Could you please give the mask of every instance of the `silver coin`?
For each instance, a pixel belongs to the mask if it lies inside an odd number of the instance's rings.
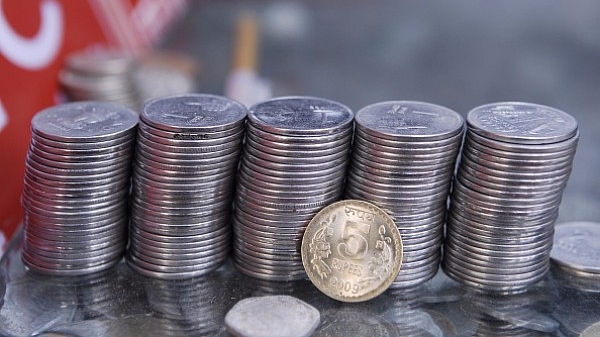
[[[285,233],[299,233],[304,232],[305,226],[300,226],[295,222],[290,222],[290,220],[277,217],[270,219],[267,216],[263,217],[257,216],[247,212],[242,209],[236,209],[236,217],[243,220],[244,225],[248,226],[252,226],[257,229],[262,231],[278,233],[278,232]],[[298,220],[298,223],[306,220],[306,226],[310,220],[309,215],[303,220]]]
[[[260,241],[256,241],[250,242],[247,240],[241,240],[238,236],[234,236],[233,243],[234,249],[235,251],[242,250],[252,250],[252,252],[255,256],[264,258],[284,260],[297,259],[302,256],[297,255],[297,251],[298,247],[275,247],[266,243]]]
[[[402,172],[406,175],[417,175],[425,173],[440,172],[453,172],[455,165],[455,160],[451,159],[444,163],[430,164],[421,162],[405,160],[386,160],[385,158],[377,156],[365,155],[358,150],[354,150],[352,157],[352,165],[356,166],[367,167],[373,170],[380,170],[389,171],[394,169],[398,172]]]
[[[315,172],[314,174],[292,175],[265,169],[250,162],[241,161],[239,170],[243,171],[254,179],[271,183],[276,184],[295,186],[301,185],[322,184],[334,181],[338,184],[342,183],[345,175],[345,171],[342,167],[322,172]]]
[[[110,166],[115,165],[120,163],[123,164],[123,163],[127,164],[131,158],[131,154],[124,154],[119,157],[106,160],[98,161],[76,161],[72,162],[62,161],[58,161],[46,158],[40,156],[36,153],[29,151],[27,154],[27,160],[35,161],[42,165],[46,165],[52,167],[66,169],[81,169],[83,170],[96,168],[100,166]]]
[[[533,179],[516,181],[505,178],[493,177],[471,169],[465,165],[458,170],[457,176],[463,183],[466,181],[476,184],[476,186],[483,186],[488,189],[504,191],[511,193],[524,193],[528,195],[537,194],[543,195],[545,194],[559,192],[565,188],[570,173],[553,178],[540,180],[538,179]]]
[[[569,270],[579,271],[592,274],[600,274],[600,265],[597,258],[600,247],[595,239],[600,231],[600,224],[593,222],[569,222],[560,224],[555,227],[554,240],[554,245],[550,253],[550,257],[555,265],[565,266]]]
[[[349,172],[347,179],[347,184],[349,184],[363,187],[365,189],[371,189],[374,191],[381,191],[374,194],[385,194],[393,192],[397,192],[399,194],[404,194],[407,196],[416,196],[435,193],[440,190],[444,190],[449,191],[451,182],[448,178],[447,182],[442,180],[438,181],[425,181],[421,183],[413,184],[404,184],[382,183],[370,180],[369,177],[365,177],[350,173]]]
[[[80,169],[76,168],[72,169],[59,168],[45,165],[43,165],[26,157],[25,165],[26,163],[26,169],[30,167],[40,172],[47,175],[47,179],[52,180],[71,179],[75,180],[81,177],[97,177],[104,178],[112,176],[118,176],[121,172],[130,168],[130,162],[126,161],[112,165],[100,167],[84,169]],[[51,179],[52,176],[59,176],[60,178]]]
[[[407,158],[406,156],[396,156],[392,154],[374,151],[370,150],[360,143],[355,143],[352,151],[352,155],[361,157],[367,161],[372,161],[390,165],[397,165],[403,168],[413,168],[422,169],[451,166],[453,167],[456,160],[456,155],[430,159],[424,159],[420,160]]]
[[[508,186],[513,185],[538,185],[538,188],[547,185],[551,186],[562,183],[565,183],[568,179],[572,170],[571,165],[553,170],[550,169],[546,171],[538,170],[526,172],[518,172],[518,170],[501,170],[489,167],[492,165],[482,165],[467,159],[461,162],[458,172],[469,178],[482,182],[484,186],[486,181],[491,184],[496,184]]]
[[[243,262],[247,265],[251,265],[256,268],[266,269],[274,271],[280,273],[287,273],[296,271],[301,268],[302,262],[292,261],[282,261],[267,259],[260,257],[256,257],[247,253],[246,251],[242,250],[238,250],[237,253],[236,258],[239,262]]]
[[[30,148],[34,150],[41,150],[41,153],[45,153],[63,156],[67,156],[68,160],[72,159],[69,157],[80,158],[94,158],[95,155],[105,155],[118,153],[124,151],[131,151],[135,142],[135,137],[128,134],[126,140],[121,140],[113,145],[109,146],[100,146],[100,144],[90,148],[81,149],[75,148],[76,149],[71,148],[69,143],[54,142],[55,145],[49,145],[44,142],[39,140],[43,137],[35,137],[35,134],[31,134]]]
[[[208,147],[231,143],[237,143],[241,145],[243,137],[244,129],[239,127],[237,132],[217,138],[195,139],[175,139],[167,138],[155,135],[144,128],[139,128],[138,137],[142,137],[151,144],[157,143],[162,145],[171,146],[176,148],[199,147]],[[139,124],[144,125],[144,122]]]
[[[75,151],[75,152],[82,151],[84,152],[89,151],[93,152],[98,150],[102,151],[107,148],[111,148],[123,144],[129,144],[130,141],[135,141],[137,129],[133,129],[129,132],[124,134],[124,135],[106,140],[96,141],[97,140],[71,142],[59,141],[47,138],[38,134],[32,129],[30,142],[35,148],[39,144],[43,146],[55,149],[62,152]]]
[[[519,144],[513,144],[501,142],[496,142],[477,135],[472,132],[468,132],[464,145],[501,158],[506,158],[532,160],[541,159],[550,159],[552,160],[572,157],[576,151],[579,137],[579,133],[573,138],[562,142],[543,145]],[[506,146],[505,144],[511,145]]]
[[[226,227],[216,231],[213,236],[208,233],[193,236],[197,237],[204,236],[204,239],[200,239],[196,242],[169,242],[157,241],[144,235],[142,231],[137,231],[132,235],[130,244],[131,248],[136,248],[139,253],[146,255],[142,252],[153,252],[157,254],[165,254],[165,259],[177,259],[177,254],[191,254],[219,250],[228,249],[231,239],[231,230]],[[192,234],[181,236],[186,238]],[[182,255],[180,259],[184,259]],[[149,233],[153,235],[157,234]]]
[[[329,100],[313,97],[302,97],[282,97],[263,102],[255,105],[249,109],[248,117],[248,121],[262,130],[276,134],[293,135],[299,134],[304,135],[324,135],[333,133],[351,124],[353,120],[353,112],[347,107],[339,103]]]
[[[43,137],[58,141],[69,142],[85,141],[87,142],[113,139],[133,131],[138,124],[138,115],[133,111],[127,108],[114,104],[102,102],[75,102],[73,103],[68,103],[48,108],[39,112],[32,118],[31,123],[32,130]]]
[[[262,280],[271,281],[280,281],[284,282],[289,281],[293,281],[306,278],[306,272],[302,269],[291,271],[284,273],[278,272],[276,269],[275,271],[246,264],[237,260],[234,254],[234,267],[241,273],[254,278]]]
[[[235,258],[238,263],[244,263],[246,266],[263,270],[269,270],[273,272],[284,274],[297,272],[298,270],[303,268],[301,262],[295,261],[279,261],[272,259],[258,258],[248,254],[241,250],[236,250]]]
[[[456,256],[460,256],[465,260],[472,264],[482,266],[490,266],[494,267],[507,266],[526,266],[537,264],[539,264],[542,259],[544,259],[544,255],[527,255],[523,254],[520,256],[500,256],[484,255],[479,252],[475,252],[463,247],[456,245],[456,241],[448,240],[444,246],[445,250],[452,250],[452,254]]]
[[[354,142],[364,144],[369,150],[379,152],[393,154],[397,156],[415,156],[415,159],[434,158],[456,153],[459,150],[461,142],[459,141],[462,139],[458,136],[455,140],[444,145],[439,145],[433,142],[422,144],[422,146],[417,147],[413,147],[408,144],[404,144],[400,143],[383,145],[367,138],[358,129],[354,136]]]
[[[242,160],[249,162],[261,167],[278,171],[294,171],[307,172],[324,171],[339,167],[346,164],[348,160],[347,160],[346,156],[335,156],[323,158],[323,160],[312,163],[306,163],[301,158],[297,160],[291,160],[286,162],[278,161],[271,161],[262,159],[254,155],[248,151],[244,151],[242,155]]]
[[[238,228],[236,229],[236,233],[240,233],[242,236],[248,234],[267,239],[280,240],[297,243],[296,242],[301,239],[304,230],[298,230],[295,232],[289,231],[285,231],[278,227],[274,230],[266,228],[262,228],[262,227],[245,219],[241,219],[243,220],[238,220]]]
[[[157,259],[144,255],[138,253],[137,250],[130,249],[127,256],[137,258],[136,262],[145,268],[157,271],[170,272],[192,272],[197,270],[206,268],[208,266],[217,266],[223,263],[223,261],[228,257],[229,249],[221,250],[222,251],[217,250],[207,256],[197,258],[188,260],[170,259]]]
[[[266,140],[254,135],[252,131],[248,131],[246,134],[245,142],[250,146],[266,154],[271,154],[279,156],[297,157],[299,152],[307,156],[318,157],[341,153],[346,153],[349,149],[348,145],[351,139],[351,134],[333,142],[315,141],[318,146],[313,146],[309,147],[305,146],[299,146],[296,144],[289,141],[282,143]]]
[[[64,210],[79,209],[83,214],[88,210],[95,209],[108,206],[114,203],[125,203],[127,199],[128,195],[127,191],[121,191],[117,194],[90,199],[62,199],[54,198],[50,204],[45,196],[40,196],[30,195],[28,191],[24,190],[23,195],[23,203],[30,205],[33,205],[42,209],[59,211]]]
[[[239,144],[231,142],[218,143],[214,145],[198,146],[180,146],[166,145],[159,143],[153,142],[142,135],[138,135],[138,144],[141,150],[146,152],[158,154],[159,152],[163,157],[183,159],[196,159],[199,157],[206,157],[222,155],[222,154],[237,151],[239,148]]]
[[[292,207],[279,210],[266,207],[246,201],[238,195],[236,195],[234,204],[236,212],[241,211],[261,218],[272,219],[270,220],[278,219],[292,223],[304,222],[311,219],[318,210],[319,206],[313,209],[309,208],[305,209],[296,209]]]
[[[346,191],[362,198],[367,198],[373,200],[373,202],[381,203],[387,205],[394,204],[407,206],[410,205],[419,205],[428,204],[430,205],[441,202],[445,202],[448,194],[448,192],[445,188],[439,189],[434,193],[421,196],[413,196],[401,192],[395,193],[393,192],[384,194],[382,193],[372,194],[376,191],[371,189],[371,190],[364,188],[364,186],[358,187],[354,185],[348,185]]]
[[[548,235],[540,239],[531,243],[521,243],[523,244],[502,242],[501,243],[495,242],[494,243],[481,241],[479,237],[468,236],[456,230],[452,230],[447,235],[447,239],[451,239],[462,242],[469,245],[472,249],[484,249],[491,252],[502,252],[502,254],[509,254],[526,252],[529,254],[533,254],[540,251],[544,252],[552,246],[552,235]]]
[[[527,144],[509,143],[501,141],[498,141],[481,136],[472,131],[471,130],[466,138],[471,143],[485,147],[489,152],[493,152],[497,150],[505,152],[516,153],[531,153],[552,155],[554,158],[557,154],[561,154],[564,152],[574,151],[577,147],[579,136],[579,132],[576,132],[574,136],[568,139],[558,142],[546,144]]]
[[[549,231],[555,221],[554,217],[546,223],[542,223],[542,225],[532,226],[528,226],[525,230],[513,224],[513,226],[505,228],[499,223],[488,225],[482,222],[468,220],[457,215],[457,212],[451,212],[453,213],[448,215],[448,227],[455,227],[451,230],[460,230],[464,231],[468,229],[473,235],[480,235],[495,241],[507,241],[518,240],[522,237],[528,237],[540,235]]]
[[[134,174],[133,182],[135,187],[139,187],[151,193],[153,191],[160,191],[166,194],[176,193],[195,193],[202,194],[203,192],[210,193],[215,193],[217,188],[221,188],[223,193],[229,191],[224,188],[231,186],[233,176],[235,177],[235,170],[227,170],[213,175],[184,177],[165,177],[159,178],[155,175],[147,172],[138,174],[141,170],[134,169]]]
[[[270,296],[247,298],[235,304],[227,313],[225,317],[225,325],[227,330],[234,335],[239,336],[250,337],[259,336],[263,337],[274,336],[291,336],[306,337],[312,335],[318,326],[320,321],[320,315],[318,310],[306,303],[296,298],[285,295],[278,295],[274,296]],[[261,314],[257,314],[259,310],[266,309]]]
[[[467,114],[467,123],[476,133],[488,138],[514,143],[529,144],[543,144],[559,142],[573,137],[577,131],[577,121],[570,115],[557,109],[532,103],[512,102],[499,102],[476,107]]]
[[[335,195],[340,196],[344,187],[339,185],[323,186],[319,186],[312,190],[304,191],[299,189],[297,190],[284,190],[275,188],[271,188],[254,183],[254,180],[250,180],[238,179],[237,192],[242,193],[249,192],[250,194],[257,193],[264,194],[265,198],[289,199],[294,200],[298,199],[301,200],[309,200],[314,197],[325,196],[331,193],[335,193]]]
[[[341,185],[341,181],[343,181],[344,175],[344,171],[340,172],[334,176],[329,181],[315,182],[309,179],[270,179],[264,175],[256,172],[250,172],[243,166],[238,170],[237,177],[238,181],[248,183],[253,182],[252,185],[259,186],[269,189],[280,191],[287,191],[292,192],[296,191],[300,193],[305,192],[312,191],[320,189],[333,188]]]
[[[217,131],[221,131],[233,128],[242,123],[246,117],[246,108],[241,104],[227,98],[219,96],[206,94],[187,94],[183,95],[154,99],[146,102],[140,114],[140,119],[146,123],[158,129],[174,132],[184,132],[206,130]]]
[[[478,260],[484,260],[490,257],[498,259],[507,259],[507,261],[511,261],[510,257],[518,260],[525,256],[534,256],[538,259],[547,259],[549,250],[552,246],[552,242],[546,242],[533,249],[521,250],[498,250],[499,246],[485,248],[473,244],[474,240],[466,240],[452,231],[452,232],[447,233],[446,242],[451,242],[455,246],[474,253],[481,258]]]
[[[82,170],[82,173],[88,173],[85,175],[78,175],[70,174],[70,170],[63,171],[60,169],[47,169],[48,167],[27,161],[25,167],[25,174],[30,177],[39,181],[45,181],[43,182],[53,181],[55,184],[66,183],[72,186],[79,186],[83,187],[90,184],[91,182],[99,180],[102,181],[118,179],[124,176],[128,176],[131,170],[129,166],[115,167],[114,165],[115,170],[110,172],[93,174],[88,171]]]
[[[301,243],[292,244],[288,243],[284,245],[273,245],[272,241],[270,242],[265,240],[261,241],[258,237],[251,237],[251,240],[244,239],[243,243],[236,232],[233,240],[235,253],[242,246],[246,246],[250,245],[257,248],[261,253],[266,254],[276,254],[284,256],[290,256],[297,255],[300,248]]]
[[[221,233],[213,238],[197,243],[196,245],[176,246],[163,243],[158,243],[142,236],[134,235],[130,237],[129,247],[132,249],[136,249],[143,255],[154,255],[155,258],[160,258],[162,254],[166,254],[163,258],[167,258],[166,256],[177,259],[177,255],[180,254],[179,258],[183,259],[190,254],[199,254],[213,251],[216,249],[229,249],[231,241],[231,231]]]
[[[143,133],[146,135],[156,137],[157,139],[178,141],[185,144],[186,143],[200,142],[208,140],[217,140],[225,138],[244,131],[245,127],[244,123],[240,123],[227,129],[217,131],[209,130],[194,130],[183,132],[177,132],[169,131],[157,128],[144,122],[139,123],[138,132]]]
[[[512,171],[521,173],[534,172],[543,172],[556,171],[572,165],[573,161],[573,157],[571,156],[565,159],[557,160],[547,159],[543,161],[514,161],[505,160],[502,162],[498,157],[486,155],[479,155],[474,153],[468,147],[464,147],[462,154],[462,161],[467,160],[489,168],[501,171]]]
[[[290,153],[288,156],[281,156],[267,153],[253,147],[252,142],[247,142],[244,151],[251,157],[259,158],[261,160],[279,163],[282,164],[291,164],[300,165],[307,164],[309,165],[323,163],[331,163],[338,159],[345,159],[349,153],[349,148],[347,147],[342,151],[330,155],[320,156],[309,155],[301,152]]]
[[[164,175],[160,176],[160,171],[150,170],[146,170],[140,165],[136,165],[133,170],[135,182],[140,183],[144,186],[168,190],[168,189],[181,190],[191,189],[195,190],[208,189],[221,186],[226,186],[233,181],[232,177],[235,177],[235,169],[231,168],[215,168],[211,169],[207,168],[207,171],[198,170],[194,175],[192,171],[185,175],[177,171],[163,171]],[[207,174],[203,175],[196,174],[199,171]]]
[[[28,254],[36,256],[39,260],[52,262],[73,260],[73,264],[81,263],[84,259],[87,263],[90,261],[101,257],[102,259],[114,257],[121,255],[124,252],[126,243],[125,240],[111,242],[111,245],[104,245],[100,247],[94,247],[84,251],[81,251],[77,246],[75,251],[66,249],[45,249],[36,242],[28,240],[25,244],[24,249]],[[60,244],[67,246],[67,244],[61,242]],[[122,232],[118,236],[123,237]]]
[[[526,151],[522,152],[508,151],[499,149],[495,149],[485,145],[480,144],[471,137],[471,133],[467,132],[464,144],[468,147],[500,158],[504,158],[522,160],[539,160],[563,158],[573,156],[576,151],[576,148],[569,148],[559,151],[542,152]]]
[[[445,139],[460,133],[464,128],[464,120],[461,115],[447,108],[441,106],[423,102],[411,101],[389,101],[374,104],[364,107],[357,112],[355,118],[357,126],[368,131],[372,134],[379,137],[394,139],[405,138],[413,140],[416,138],[423,138],[428,140]]]
[[[109,233],[112,231],[119,231],[124,230],[128,227],[122,224],[126,223],[126,218],[122,218],[115,221],[111,219],[110,222],[98,225],[86,226],[82,228],[82,226],[63,226],[63,224],[47,226],[46,227],[35,222],[31,222],[27,220],[24,221],[24,225],[28,226],[28,232],[40,237],[58,238],[61,240],[81,240],[81,237],[85,237],[97,235],[105,235],[103,233]]]
[[[488,187],[472,181],[462,175],[457,175],[454,180],[458,182],[471,190],[479,191],[481,193],[491,196],[502,198],[513,198],[517,199],[521,198],[538,197],[543,197],[552,195],[556,195],[561,192],[562,188],[563,188],[562,184],[554,188],[549,188],[543,191],[519,190],[514,190]]]
[[[525,198],[506,198],[489,195],[470,188],[462,184],[460,180],[456,180],[453,185],[454,198],[468,198],[470,201],[486,207],[497,207],[503,209],[532,209],[560,202],[561,194],[556,193],[552,194],[533,195]]]
[[[352,171],[359,175],[367,176],[372,179],[377,179],[377,177],[383,176],[396,182],[401,183],[421,183],[425,180],[430,182],[432,179],[448,181],[452,177],[453,171],[449,169],[420,170],[396,170],[394,165],[381,165],[373,166],[372,163],[363,163],[362,161],[352,158],[349,166]]]
[[[254,141],[258,148],[266,150],[271,148],[294,151],[300,150],[317,152],[330,150],[338,147],[343,144],[349,145],[353,136],[353,130],[350,124],[343,129],[333,133],[325,135],[283,135],[269,132],[258,129],[249,122],[246,131],[246,137]]]
[[[147,249],[147,245],[132,245],[130,249],[140,256],[142,256],[150,262],[158,261],[157,264],[161,264],[162,261],[167,262],[164,264],[171,264],[176,261],[177,264],[186,265],[192,265],[197,264],[197,259],[213,258],[216,252],[208,250],[195,252],[184,252],[176,251],[173,253],[169,253],[162,249],[157,252]]]
[[[216,269],[223,264],[228,254],[216,254],[198,263],[192,265],[182,266],[174,266],[162,265],[147,261],[137,256],[130,251],[128,251],[126,255],[126,260],[130,268],[143,275],[155,278],[172,280],[190,278],[205,275]]]
[[[489,219],[500,218],[503,216],[510,216],[514,220],[518,219],[523,220],[540,217],[553,212],[559,205],[560,201],[551,201],[547,203],[528,207],[516,207],[506,206],[481,202],[475,202],[467,197],[465,197],[458,193],[454,193],[451,198],[451,202],[458,207],[465,209],[473,213],[479,213],[481,217],[484,217]]]
[[[268,163],[263,163],[270,167],[264,167],[246,159],[243,155],[241,159],[242,164],[252,171],[258,172],[264,175],[270,175],[278,178],[293,179],[299,178],[303,179],[308,178],[314,178],[338,174],[340,171],[345,172],[347,161],[342,161],[336,166],[326,167],[328,168],[313,171],[309,170],[304,171],[298,170],[292,172],[285,170],[281,170],[281,165],[279,165],[279,170]]]
[[[181,176],[196,174],[194,175],[199,176],[198,172],[212,171],[213,174],[218,173],[214,171],[219,169],[226,170],[232,168],[237,168],[237,162],[239,157],[237,153],[227,155],[223,158],[200,159],[196,161],[166,160],[167,161],[173,161],[168,163],[155,161],[149,158],[144,154],[138,152],[135,157],[134,167],[138,168],[145,172],[156,174],[158,174],[164,170],[168,172],[168,175],[172,176],[183,175]]]
[[[126,157],[130,157],[133,152],[133,143],[130,143],[130,146],[106,153],[82,154],[73,153],[67,154],[58,154],[44,151],[41,148],[30,145],[28,153],[37,155],[39,157],[58,162],[74,163],[81,162],[86,162],[105,161],[118,158],[122,160]]]

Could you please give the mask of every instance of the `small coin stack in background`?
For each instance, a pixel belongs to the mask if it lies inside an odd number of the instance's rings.
[[[140,115],[140,122],[133,174],[132,209],[130,232],[130,244],[126,260],[132,268],[142,274],[156,278],[179,279],[206,274],[219,266],[230,255],[231,225],[230,220],[235,176],[243,140],[246,108],[238,103],[220,96],[197,94],[191,94],[152,100],[146,103]]]
[[[197,86],[196,79],[199,67],[195,60],[187,54],[163,51],[150,53],[140,58],[136,58],[121,52],[105,52],[78,51],[68,55],[59,76],[60,82],[67,94],[69,99],[74,101],[91,100],[112,102],[126,106],[138,111],[145,102],[150,99],[191,93],[195,92]]]
[[[523,291],[544,277],[549,268],[549,255],[553,241],[554,224],[563,192],[570,173],[579,135],[576,120],[566,113],[552,108],[533,104],[508,102],[484,105],[470,111],[467,118],[468,130],[452,194],[447,229],[443,267],[450,277],[462,283],[484,291],[509,293]]]
[[[191,56],[181,53],[162,51],[157,51],[143,56],[138,61],[138,65],[135,69],[133,76],[138,94],[140,104],[154,98],[166,97],[171,96],[192,93],[196,92],[197,88],[196,78],[199,71],[199,65]]]
[[[84,275],[108,268],[121,260],[127,242],[128,202],[130,172],[138,116],[134,111],[111,103],[89,102],[79,102],[61,105],[42,110],[33,117],[31,125],[31,141],[26,160],[23,198],[25,237],[23,249],[23,262],[31,269],[45,274],[58,275]]]
[[[569,222],[556,225],[554,236],[554,243],[550,255],[552,265],[553,275],[557,277],[561,284],[574,288],[590,292],[600,292],[600,259],[597,258],[600,254],[600,223],[592,222],[582,222]]]
[[[449,109],[428,103],[409,101],[391,101],[370,105],[357,112],[355,118],[356,128],[352,155],[346,190],[346,198],[369,201],[382,208],[392,216],[400,232],[402,238],[404,255],[401,269],[391,287],[396,288],[406,288],[421,284],[434,276],[439,268],[448,195],[453,177],[456,159],[461,145],[464,128],[464,119],[457,113]]]
[[[310,220],[323,207],[341,198],[353,129],[353,112],[348,108],[334,101],[309,97],[290,97],[271,100],[253,106],[249,111],[245,145],[239,169],[235,204],[233,264],[244,274],[264,280],[292,280],[306,277],[301,258],[300,249],[303,234]]]
[[[64,66],[59,75],[59,80],[71,100],[78,101],[90,100],[111,102],[123,105],[137,110],[139,106],[139,99],[134,76],[137,65],[136,59],[123,53],[111,52],[103,52],[95,53],[83,51],[70,54],[66,59]]]

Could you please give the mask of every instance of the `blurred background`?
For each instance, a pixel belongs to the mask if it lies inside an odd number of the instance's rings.
[[[583,0],[576,3],[554,0],[507,0],[499,2],[463,0],[436,2],[386,0],[361,1],[219,1],[93,0],[77,2],[50,0],[31,1],[3,0],[0,4],[0,114],[0,175],[4,189],[0,202],[1,229],[9,236],[20,221],[19,196],[22,181],[23,161],[29,139],[29,119],[40,109],[69,99],[68,86],[59,80],[59,73],[68,67],[68,57],[79,50],[118,49],[134,59],[143,59],[162,50],[178,56],[178,62],[170,61],[169,68],[192,82],[177,88],[213,94],[240,96],[243,101],[284,95],[310,95],[332,99],[348,105],[355,111],[371,103],[388,100],[418,100],[444,105],[464,115],[478,105],[499,101],[525,101],[551,106],[572,114],[580,123],[581,138],[573,172],[564,196],[559,221],[581,220],[600,221],[600,155],[600,1]],[[31,47],[42,38],[41,31],[50,31],[60,38],[51,41],[57,48],[46,48],[46,54],[28,53],[23,62],[13,52],[17,46]],[[10,45],[11,33],[19,33],[27,43]],[[53,17],[58,24],[47,26]]]

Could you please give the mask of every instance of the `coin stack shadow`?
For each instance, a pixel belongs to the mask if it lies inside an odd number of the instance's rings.
[[[302,236],[310,220],[323,207],[339,199],[342,194],[353,129],[353,113],[349,108],[333,101],[310,97],[284,97],[260,103],[250,108],[244,150],[240,163],[235,201],[233,262],[239,271],[249,276],[266,280],[281,281],[306,278],[300,252]]]
[[[88,274],[109,268],[121,259],[127,242],[128,198],[131,166],[138,116],[134,111],[112,103],[90,102],[78,102],[60,105],[40,111],[33,118],[31,124],[31,140],[26,159],[23,197],[25,237],[23,247],[23,262],[31,269],[44,274],[71,276]]]
[[[553,242],[554,225],[562,195],[570,173],[578,139],[577,122],[569,115],[556,109],[528,103],[493,103],[472,109],[467,116],[468,129],[452,193],[445,240],[443,268],[449,276],[459,282],[482,291],[508,293],[524,291],[545,276],[549,268],[549,255]]]
[[[68,54],[63,68],[59,74],[59,81],[71,99],[77,101],[93,100],[98,101],[105,101],[123,105],[137,110],[140,104],[139,96],[134,76],[137,66],[137,61],[131,56],[121,53],[106,52],[96,53],[85,51],[80,51]]]
[[[448,195],[453,177],[456,161],[461,145],[464,128],[464,120],[461,115],[449,109],[429,103],[410,101],[388,101],[374,104],[366,107],[357,112],[355,118],[356,127],[352,154],[346,187],[346,198],[369,201],[385,210],[394,220],[401,234],[403,246],[403,261],[399,272],[390,288],[406,288],[420,285],[434,276],[439,268]]]
[[[140,115],[140,123],[133,172],[132,207],[130,229],[130,243],[126,260],[132,268],[143,275],[165,279],[181,279],[205,274],[217,268],[228,258],[231,246],[231,210],[235,177],[244,134],[246,108],[238,103],[223,97],[204,94],[191,94],[151,100],[146,103]]]

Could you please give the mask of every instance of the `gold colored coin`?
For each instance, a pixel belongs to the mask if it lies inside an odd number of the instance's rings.
[[[371,299],[384,292],[394,280],[400,269],[403,251],[402,241],[398,230],[392,218],[378,207],[368,202],[356,200],[344,200],[329,205],[316,214],[307,227],[302,240],[301,254],[304,267],[312,283],[325,294],[334,299],[345,302],[359,302]]]

